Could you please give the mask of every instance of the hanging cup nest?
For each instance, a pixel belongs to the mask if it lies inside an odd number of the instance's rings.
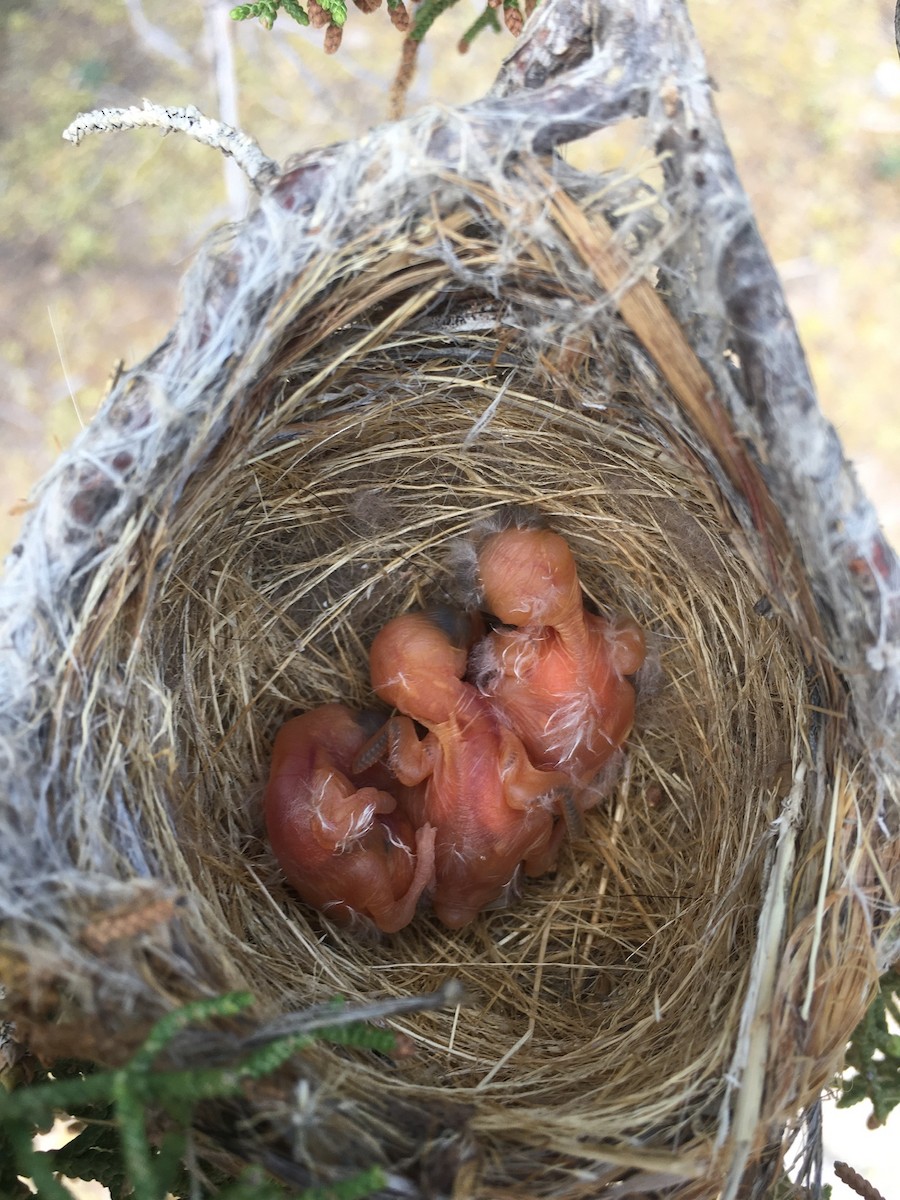
[[[214,244],[186,279],[182,316],[162,347],[118,381],[98,417],[44,481],[3,587],[1,952],[9,1014],[37,1053],[122,1061],[158,1015],[192,998],[245,987],[256,995],[258,1030],[340,993],[349,1003],[433,994],[456,980],[461,1003],[389,1019],[408,1039],[402,1061],[318,1045],[303,1061],[305,1108],[291,1078],[206,1125],[228,1147],[329,1181],[378,1162],[413,1195],[590,1197],[630,1193],[710,1197],[748,1182],[764,1194],[802,1114],[833,1076],[896,941],[897,566],[814,403],[798,346],[714,119],[694,38],[678,3],[642,26],[625,2],[599,5],[588,27],[576,5],[543,9],[487,100],[463,112],[430,112],[301,161],[266,186],[254,216]],[[287,888],[266,845],[260,804],[273,737],[288,715],[328,701],[371,705],[366,649],[391,615],[459,596],[450,550],[483,517],[526,504],[570,542],[590,605],[637,618],[651,650],[638,680],[638,713],[621,777],[549,874],[456,934],[423,911],[401,934],[379,938],[333,927]],[[659,158],[648,179],[579,176],[550,155],[552,146],[629,113],[642,115]]]

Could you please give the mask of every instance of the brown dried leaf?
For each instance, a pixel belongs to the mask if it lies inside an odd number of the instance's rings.
[[[316,0],[308,0],[307,9],[310,20],[310,24],[315,28],[320,28],[328,25],[331,21],[330,13]]]
[[[511,6],[504,6],[504,19],[507,29],[517,38],[522,31],[524,24],[522,13],[518,8]]]
[[[403,3],[400,3],[393,8],[389,10],[390,19],[395,27],[402,32],[406,32],[410,26],[410,18],[408,10]]]
[[[333,54],[339,49],[342,39],[342,27],[332,23],[328,27],[325,32],[324,41],[324,52],[329,55]]]

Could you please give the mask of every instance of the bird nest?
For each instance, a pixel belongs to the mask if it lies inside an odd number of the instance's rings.
[[[862,694],[851,697],[799,528],[739,437],[723,397],[739,387],[734,343],[711,355],[715,392],[662,296],[679,305],[672,247],[685,235],[683,217],[639,179],[578,176],[546,161],[479,150],[467,117],[430,113],[358,146],[310,157],[281,175],[247,223],[216,243],[188,277],[180,320],[161,349],[118,381],[98,418],[45,482],[6,579],[4,619],[14,649],[5,676],[10,801],[3,813],[3,958],[8,1010],[37,1051],[121,1062],[157,1015],[194,997],[249,988],[259,1030],[340,994],[348,1004],[398,1000],[386,1023],[404,1035],[402,1058],[316,1045],[292,1076],[251,1097],[223,1140],[251,1158],[253,1138],[323,1180],[379,1163],[412,1195],[572,1197],[655,1193],[711,1197],[749,1172],[763,1191],[778,1165],[784,1136],[832,1077],[890,950],[898,861],[888,834],[890,777],[867,750]],[[571,544],[589,605],[634,616],[648,634],[634,729],[620,776],[549,874],[460,932],[447,931],[425,910],[400,934],[378,937],[336,927],[297,899],[283,880],[265,841],[261,801],[274,734],[288,715],[328,701],[371,705],[366,652],[376,631],[397,612],[458,597],[450,550],[476,522],[513,503],[534,509]],[[406,1010],[408,998],[436,994],[447,1004]]]

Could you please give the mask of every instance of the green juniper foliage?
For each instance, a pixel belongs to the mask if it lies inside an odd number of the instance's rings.
[[[214,999],[195,1002],[160,1019],[129,1063],[116,1071],[94,1072],[85,1064],[57,1063],[53,1078],[0,1093],[0,1196],[14,1200],[32,1195],[17,1176],[31,1178],[42,1200],[71,1200],[57,1175],[96,1180],[108,1187],[114,1200],[162,1200],[168,1194],[195,1195],[182,1164],[194,1108],[200,1101],[238,1096],[246,1081],[263,1077],[318,1040],[391,1054],[397,1044],[392,1033],[357,1022],[328,1025],[289,1035],[250,1049],[239,1061],[220,1067],[154,1070],[155,1059],[182,1029],[213,1018],[234,1017],[254,1002],[248,993],[233,993]],[[300,1200],[359,1200],[386,1185],[383,1171],[375,1167],[337,1183],[292,1194]],[[288,1192],[251,1171],[216,1193],[223,1200],[284,1200]],[[84,1123],[84,1130],[62,1149],[38,1152],[33,1145],[34,1134],[51,1126],[58,1111],[71,1114]],[[165,1113],[175,1126],[158,1146],[150,1144],[145,1120],[148,1109]]]
[[[870,1125],[882,1125],[900,1101],[900,1035],[888,1031],[888,1017],[900,1028],[900,1003],[897,998],[900,987],[900,971],[894,968],[882,977],[876,997],[853,1035],[846,1058],[846,1065],[857,1072],[849,1079],[842,1082],[838,1107],[848,1107],[863,1100],[870,1100],[873,1109]]]
[[[256,17],[266,29],[271,29],[277,17],[279,9],[282,9],[300,25],[308,26],[311,20],[304,8],[295,0],[256,0],[256,2],[237,6],[231,10],[230,15],[234,20],[240,21]],[[347,17],[347,9],[345,0],[319,0],[319,6],[327,12],[333,25],[343,26]]]
[[[498,34],[501,30],[501,25],[495,8],[488,5],[463,34],[459,46],[460,50],[464,52],[485,28],[490,28]]]
[[[257,18],[265,28],[271,29],[281,9],[302,26],[310,25],[309,13],[295,0],[256,0],[252,3],[241,4],[233,8],[230,13],[232,19],[239,21]],[[434,22],[442,13],[453,6],[458,0],[421,0],[416,9],[408,36],[410,40],[418,42],[423,39]],[[489,28],[499,33],[502,24],[496,14],[496,8],[487,3],[485,9],[463,34],[459,44],[460,51],[465,51],[482,31]],[[347,8],[345,0],[319,0],[320,7],[329,14],[332,24],[342,28],[347,18]],[[519,0],[502,0],[503,10],[513,10],[519,15]],[[387,0],[388,10],[395,10],[402,0]],[[369,4],[360,5],[364,12],[372,11]],[[509,26],[517,32],[514,22]],[[517,27],[521,28],[521,16]]]
[[[410,39],[414,41],[421,41],[427,33],[436,19],[445,11],[454,5],[458,0],[422,0],[417,9],[409,35]]]
[[[271,29],[277,17],[279,8],[284,7],[283,0],[256,0],[256,2],[237,6],[231,10],[230,15],[234,20],[240,21],[255,18],[267,29]],[[288,13],[301,25],[308,26],[310,22],[307,14],[301,6],[291,4],[296,11]]]

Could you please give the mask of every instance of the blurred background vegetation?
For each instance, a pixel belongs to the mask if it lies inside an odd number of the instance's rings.
[[[256,22],[232,23],[222,0],[69,0],[64,7],[46,0],[0,0],[0,72],[5,100],[0,115],[0,266],[6,285],[0,293],[0,455],[0,555],[12,544],[30,486],[96,408],[115,361],[136,362],[158,342],[175,319],[179,279],[205,231],[244,212],[247,192],[214,152],[185,140],[145,131],[93,138],[75,150],[59,136],[78,110],[139,103],[144,96],[166,104],[195,104],[204,112],[239,122],[276,160],[318,144],[353,137],[388,114],[388,93],[403,41],[383,8],[366,17],[352,6],[338,55],[324,57],[321,30],[301,29],[283,14],[269,34]],[[689,4],[717,86],[722,119],[767,243],[781,271],[826,412],[834,421],[895,545],[900,544],[900,342],[896,329],[900,283],[900,69],[893,43],[892,0],[693,0]],[[507,32],[484,31],[465,57],[455,47],[484,2],[462,0],[438,19],[423,46],[409,108],[431,100],[455,104],[482,95],[512,40]],[[568,156],[579,165],[620,165],[636,152],[627,128],[571,147]]]
[[[59,135],[79,110],[141,103],[189,104],[244,128],[278,161],[316,145],[351,138],[387,117],[390,87],[403,41],[384,8],[367,17],[352,7],[337,56],[322,55],[322,30],[302,29],[282,15],[269,33],[256,22],[231,23],[226,0],[67,0],[0,0],[0,274],[0,556],[13,543],[31,487],[96,408],[117,360],[133,365],[158,343],[176,318],[178,281],[206,232],[243,214],[250,200],[242,178],[214,152],[183,139],[145,131],[91,138],[76,150]],[[826,414],[834,422],[895,546],[900,546],[900,69],[894,45],[892,0],[688,0],[717,87],[720,111],[742,177],[794,311]],[[431,101],[457,104],[482,95],[513,41],[507,31],[483,33],[463,58],[455,45],[483,8],[483,0],[461,0],[439,18],[424,43],[407,108]],[[842,1154],[874,1181],[900,1179],[900,1162],[887,1130],[865,1135],[862,1106],[833,1120],[858,1119],[838,1133]],[[641,152],[633,130],[623,127],[567,149],[575,165],[603,168],[630,164]]]

